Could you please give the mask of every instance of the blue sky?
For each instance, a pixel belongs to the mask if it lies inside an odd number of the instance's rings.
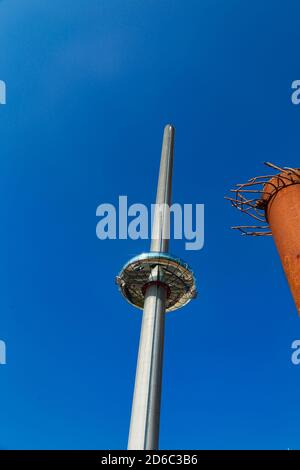
[[[99,241],[96,236],[96,207],[103,202],[117,203],[119,195],[128,195],[128,201],[149,204],[154,201],[163,128],[168,121],[176,126],[173,202],[205,204],[205,245],[202,251],[185,251],[183,241],[172,241],[170,250],[192,265],[198,280],[199,297],[184,309],[167,315],[160,444],[163,449],[299,448],[299,403],[300,367],[291,363],[291,343],[300,337],[300,324],[272,238],[244,238],[228,228],[244,221],[223,198],[230,187],[265,171],[261,162],[268,160],[284,165],[299,167],[299,140],[300,108],[291,104],[291,82],[300,78],[299,39],[300,2],[219,0],[186,1],[166,0],[54,0],[46,2],[35,0],[3,0],[0,4],[0,79],[7,83],[7,104],[0,107],[0,194],[1,213],[0,252],[0,336],[7,344],[7,365],[0,367],[0,447],[8,449],[126,449],[141,315],[121,298],[113,279],[128,258],[149,248],[144,240]]]

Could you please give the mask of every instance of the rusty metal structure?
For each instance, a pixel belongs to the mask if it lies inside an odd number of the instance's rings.
[[[233,207],[255,220],[253,225],[234,226],[232,229],[239,230],[243,235],[258,236],[268,236],[272,235],[280,257],[296,306],[299,317],[300,315],[300,169],[296,169],[287,167],[280,167],[269,162],[265,162],[265,165],[280,172],[272,175],[258,176],[250,179],[245,183],[241,184],[237,184],[235,188],[231,190],[231,196],[225,198],[230,201]]]

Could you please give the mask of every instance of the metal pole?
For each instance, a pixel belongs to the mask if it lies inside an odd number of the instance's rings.
[[[144,307],[137,365],[133,400],[128,445],[128,449],[139,450],[153,450],[158,448],[161,393],[164,333],[166,289],[162,283],[151,283],[145,292]],[[164,130],[160,168],[156,200],[156,209],[154,215],[151,245],[151,251],[166,252],[168,249],[169,239],[164,236],[169,233],[169,218],[168,207],[171,203],[171,196],[174,143],[174,127],[168,124]],[[154,267],[151,274],[151,280],[161,281],[161,274],[158,267]]]
[[[169,236],[165,237],[169,234],[169,213],[168,209],[171,204],[172,178],[173,169],[174,147],[174,138],[175,130],[173,126],[167,125],[164,130],[161,158],[155,208],[151,244],[151,251],[162,252],[167,252],[169,244]]]

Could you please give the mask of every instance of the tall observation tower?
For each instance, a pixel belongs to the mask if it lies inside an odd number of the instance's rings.
[[[128,449],[141,450],[151,450],[158,449],[162,374],[164,339],[165,312],[175,310],[187,304],[196,294],[195,282],[193,272],[185,262],[169,254],[170,213],[174,143],[175,128],[171,125],[167,125],[164,130],[160,167],[152,232],[150,252],[139,255],[127,262],[116,279],[122,294],[128,302],[138,308],[143,309],[143,314],[138,356],[133,400],[128,445]]]

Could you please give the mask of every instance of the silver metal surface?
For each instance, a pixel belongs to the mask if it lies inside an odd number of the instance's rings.
[[[164,309],[168,312],[176,310],[186,305],[191,300],[196,297],[196,284],[193,272],[189,266],[182,260],[167,253],[151,252],[144,253],[129,260],[123,267],[116,280],[122,294],[128,302],[140,309],[144,308],[145,287],[153,280],[151,274],[154,265],[160,266],[164,279],[164,283],[167,288],[167,296]]]
[[[192,298],[196,297],[196,286],[193,272],[187,264],[179,258],[173,256],[168,253],[170,235],[170,213],[175,129],[172,125],[167,125],[164,130],[160,167],[153,223],[150,252],[139,255],[133,258],[126,263],[117,277],[116,281],[122,294],[127,301],[136,307],[143,309],[143,314],[140,339],[128,443],[128,449],[137,450],[154,450],[158,448],[159,436],[160,412],[164,335],[165,312],[175,310],[187,304]]]
[[[166,292],[165,288],[157,285],[152,285],[146,290],[138,357],[133,401],[128,444],[128,449],[137,450],[152,450],[158,448],[161,393],[163,350],[164,342],[165,304]]]
[[[128,449],[141,450],[153,450],[158,448],[159,432],[162,372],[164,336],[165,303],[168,290],[163,285],[151,283],[145,292],[144,307],[139,349],[133,401],[128,444]],[[167,252],[170,240],[163,235],[168,231],[169,218],[164,207],[162,212],[159,205],[171,205],[172,171],[173,167],[174,127],[168,124],[164,130],[160,168],[156,200],[156,209],[154,215],[151,250],[157,252]],[[156,276],[160,278],[160,269],[157,265],[151,274],[152,278]]]
[[[152,235],[151,246],[150,250],[156,252],[167,252],[169,247],[170,227],[169,207],[171,204],[172,178],[173,170],[174,148],[174,140],[175,130],[172,125],[169,124],[165,126],[164,131],[160,166],[156,200],[156,205],[154,214]]]

